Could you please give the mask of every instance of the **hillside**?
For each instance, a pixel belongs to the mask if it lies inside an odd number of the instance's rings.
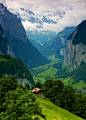
[[[64,109],[57,106],[50,101],[46,98],[42,98],[36,97],[37,102],[38,102],[40,107],[42,108],[42,112],[46,117],[47,120],[85,120],[71,113]]]
[[[20,59],[9,57],[11,56],[7,55],[0,54],[0,74],[4,74],[9,77],[10,76],[14,75],[16,78],[18,83],[24,86],[28,83],[28,85],[32,87],[34,84],[33,78],[32,77],[30,73],[26,68],[24,65],[24,64]]]
[[[30,41],[35,48],[39,51],[41,50],[43,46],[38,43],[34,40],[30,38],[29,39]]]
[[[15,15],[8,11],[6,7],[2,6],[4,5],[0,3],[0,12],[1,10],[0,17],[0,23],[5,33],[6,38],[7,38],[11,45],[14,52],[16,58],[20,58],[24,63],[27,68],[29,68],[37,66],[41,64],[44,64],[48,62],[47,58],[43,57],[39,51],[31,44],[26,35],[25,29],[24,28],[21,22],[20,18],[17,17],[17,15]]]
[[[52,41],[51,41],[46,45],[44,46],[42,51],[41,52],[44,56],[48,57],[53,55],[57,58],[60,58],[64,56],[66,48],[67,42],[67,38],[75,29],[75,27],[66,27],[65,29],[60,32],[54,37]]]

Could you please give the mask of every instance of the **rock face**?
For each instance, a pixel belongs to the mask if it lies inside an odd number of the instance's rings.
[[[7,49],[6,54],[10,55],[10,56],[15,58],[15,56],[14,51],[13,51],[10,43],[7,43]]]
[[[64,66],[68,66],[69,64],[70,68],[70,71],[72,71],[79,67],[81,63],[81,62],[85,62],[86,64],[86,20],[84,21],[80,24],[78,25],[74,33],[72,33],[69,37],[67,41],[67,46],[66,53],[64,59],[64,63],[63,64]]]
[[[14,52],[16,58],[20,58],[24,63],[27,68],[29,68],[37,66],[41,64],[44,64],[48,62],[48,60],[42,56],[38,50],[31,44],[26,35],[25,29],[24,28],[21,22],[20,18],[17,17],[17,15],[15,15],[9,12],[6,8],[7,7],[2,6],[4,5],[0,3],[0,23],[5,33],[6,37],[10,43]],[[8,48],[10,49],[10,47],[8,44]],[[11,51],[10,52],[11,54]]]
[[[4,30],[2,28],[0,24],[0,53],[5,54],[7,54],[11,56],[11,57],[15,57],[15,55],[13,51],[10,43],[5,36]]]

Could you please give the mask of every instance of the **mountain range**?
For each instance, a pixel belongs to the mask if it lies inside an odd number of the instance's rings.
[[[44,11],[44,13],[48,13],[43,15],[41,14],[35,14],[31,11],[27,9],[21,8],[17,10],[15,10],[11,8],[8,10],[14,14],[16,14],[18,18],[20,18],[22,22],[26,29],[26,31],[27,37],[34,40],[38,43],[43,46],[44,45],[46,44],[54,38],[56,34],[56,31],[50,30],[44,30],[44,26],[47,27],[49,25],[54,25],[58,24],[59,21],[65,16],[66,12],[62,10],[59,10],[55,12],[48,11]]]
[[[61,10],[51,13],[48,11],[44,11],[49,13],[45,16],[46,15],[42,15],[38,14],[38,15],[33,13],[33,12],[27,9],[21,8],[17,10],[15,10],[11,8],[10,7],[9,11],[17,15],[17,17],[20,17],[21,21],[27,21],[33,23],[38,23],[41,25],[36,27],[38,27],[39,28],[43,26],[40,26],[44,24],[42,23],[50,23],[48,24],[52,23],[50,24],[56,24],[60,18],[61,20],[65,15],[66,14],[65,11]]]
[[[64,57],[66,49],[67,42],[67,38],[75,29],[75,27],[66,27],[66,28],[57,34],[53,39],[54,40],[52,40],[48,43],[46,44],[48,45],[43,46],[42,50],[41,51],[42,54],[47,57],[54,56],[56,57],[54,58],[60,58]]]
[[[0,3],[0,23],[5,33],[6,38],[7,38],[11,45],[13,51],[16,58],[20,58],[24,63],[27,68],[29,68],[37,66],[41,64],[49,63],[48,62],[48,61],[45,57],[44,58],[41,54],[31,43],[28,39],[26,35],[25,29],[24,28],[21,22],[20,18],[17,17],[17,15],[15,15],[8,11],[6,7],[4,7],[4,5]],[[10,52],[12,52],[11,50]]]

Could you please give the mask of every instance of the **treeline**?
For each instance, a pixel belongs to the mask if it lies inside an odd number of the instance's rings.
[[[53,80],[49,79],[48,81],[47,79],[43,85],[39,83],[36,83],[36,87],[40,87],[40,88],[44,89],[44,93],[47,98],[51,98],[49,99],[58,106],[63,108],[66,109],[72,113],[85,119],[86,119],[86,95],[80,93],[76,93],[75,89],[70,85],[64,86],[64,85],[61,80]]]
[[[79,67],[73,71],[71,72],[69,71],[69,67],[65,67],[62,65],[62,61],[61,63],[57,63],[52,66],[58,69],[58,70],[56,74],[55,73],[56,79],[59,78],[65,78],[69,76],[70,77],[74,76],[73,77],[74,81],[75,80],[72,84],[76,84],[77,83],[81,80],[83,80],[86,84],[86,63],[82,61],[80,65],[80,67]]]
[[[0,54],[0,73],[3,74],[7,74],[14,75],[18,78],[22,78],[20,79],[27,78],[34,86],[34,82],[32,76],[25,66],[24,67],[24,63],[19,59],[10,57],[9,55],[4,55]]]
[[[40,118],[44,118],[46,120],[45,116],[42,114],[42,110],[41,109],[36,101],[36,99],[33,93],[31,92],[33,91],[29,91],[28,87],[23,87],[18,85],[14,76],[13,76],[10,78],[6,78],[0,74],[0,120],[39,120]]]

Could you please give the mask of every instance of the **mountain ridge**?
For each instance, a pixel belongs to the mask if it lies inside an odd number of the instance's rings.
[[[3,4],[0,4],[0,8],[1,12],[0,17],[0,23],[5,33],[6,37],[10,43],[14,52],[15,56],[15,57],[19,58],[23,61],[25,65],[28,69],[32,67],[38,66],[38,65],[47,63],[49,62],[47,58],[43,57],[39,51],[31,44],[26,35],[26,34],[25,30],[21,22],[20,18],[17,17],[17,15],[15,15],[9,12],[6,7],[3,6]]]
[[[66,28],[57,34],[53,39],[54,40],[51,40],[48,44],[44,46],[42,51],[41,52],[44,56],[48,57],[49,56],[55,55],[56,59],[57,57],[60,58],[64,57],[65,51],[66,50],[67,38],[75,29],[75,27],[66,27]]]

